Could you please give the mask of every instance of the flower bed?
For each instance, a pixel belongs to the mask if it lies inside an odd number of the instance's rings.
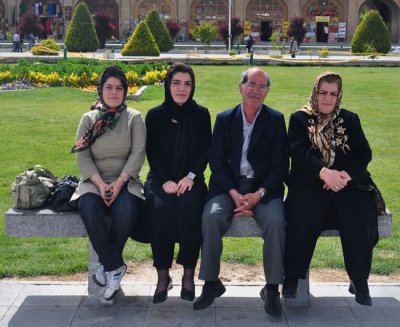
[[[59,62],[55,64],[21,62],[17,65],[5,64],[0,66],[0,84],[11,83],[21,80],[23,80],[39,86],[44,85],[53,87],[60,86],[68,86],[78,88],[86,88],[92,86],[96,86],[100,77],[101,73],[107,65],[99,63],[95,61],[86,60],[86,61]],[[158,64],[124,65],[126,64],[116,63],[126,74],[129,86],[137,89],[143,85],[151,85],[158,84],[166,77],[166,70],[165,66]]]

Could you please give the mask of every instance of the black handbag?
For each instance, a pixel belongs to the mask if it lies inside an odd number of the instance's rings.
[[[371,178],[370,181],[369,185],[359,185],[352,183],[351,185],[356,188],[362,190],[368,191],[371,193],[371,197],[375,208],[377,216],[380,216],[385,214],[386,210],[386,205],[383,197],[378,187],[373,181]]]
[[[138,219],[134,228],[132,231],[131,236],[132,239],[141,243],[146,243],[144,244],[150,243],[151,239],[150,236],[150,223],[147,216],[146,211],[146,201],[142,201],[142,203],[140,207]]]
[[[79,182],[79,178],[75,176],[65,176],[59,180],[56,188],[49,202],[51,203],[54,210],[58,212],[59,211],[73,211],[77,208],[72,207],[69,202],[71,197],[75,191],[76,188]]]

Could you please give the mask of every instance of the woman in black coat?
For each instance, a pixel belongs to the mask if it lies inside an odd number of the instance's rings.
[[[288,298],[297,296],[297,278],[305,278],[310,264],[317,240],[329,217],[334,217],[335,227],[339,228],[346,270],[350,279],[349,293],[355,294],[356,301],[363,305],[372,305],[367,281],[370,273],[373,249],[377,241],[377,217],[370,192],[359,189],[360,185],[368,185],[371,180],[367,168],[372,156],[370,147],[362,129],[358,115],[340,107],[342,95],[342,79],[338,74],[331,72],[324,72],[317,77],[309,103],[291,115],[288,131],[289,144],[292,163],[288,181],[286,250],[285,259],[285,280],[283,288],[283,295]]]
[[[195,76],[191,67],[180,62],[171,66],[168,70],[165,82],[165,100],[161,105],[154,108],[149,111],[146,118],[147,136],[146,153],[150,168],[145,186],[146,210],[150,221],[151,239],[151,245],[154,263],[158,276],[157,288],[153,297],[153,303],[160,303],[165,301],[172,286],[172,281],[169,275],[169,270],[172,265],[175,243],[179,243],[179,250],[176,262],[184,267],[182,282],[181,299],[192,301],[195,295],[194,273],[198,258],[201,244],[201,217],[206,191],[206,186],[203,173],[208,162],[207,157],[208,148],[211,138],[211,123],[209,113],[207,109],[197,104],[193,99],[195,88]]]

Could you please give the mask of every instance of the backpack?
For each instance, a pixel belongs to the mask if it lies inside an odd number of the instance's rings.
[[[49,199],[57,183],[57,178],[47,169],[37,164],[34,168],[29,168],[17,176],[11,188],[12,192],[13,204],[15,208],[24,209],[32,209],[40,207]]]
[[[65,176],[59,180],[55,189],[49,201],[55,211],[73,211],[78,209],[70,205],[70,199],[78,185],[79,181],[78,177],[69,175],[71,176]]]

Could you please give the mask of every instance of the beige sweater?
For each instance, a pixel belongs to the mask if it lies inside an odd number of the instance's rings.
[[[76,205],[76,200],[82,195],[89,192],[100,195],[98,188],[90,181],[90,177],[94,175],[99,174],[107,184],[116,180],[121,173],[125,172],[131,177],[128,184],[128,191],[133,194],[143,199],[143,185],[140,179],[139,174],[145,158],[146,131],[143,119],[140,112],[130,108],[128,108],[122,112],[119,120],[114,129],[108,129],[103,135],[96,139],[95,143],[90,147],[84,151],[76,153],[77,163],[81,177],[79,184],[75,192],[71,198],[71,204]],[[79,139],[94,123],[100,116],[98,109],[83,114],[78,129],[76,138]]]

